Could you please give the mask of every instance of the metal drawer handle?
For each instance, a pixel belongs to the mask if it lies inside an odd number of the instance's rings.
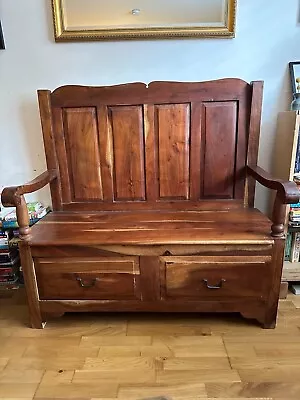
[[[210,285],[209,286],[208,281],[207,279],[203,279],[204,284],[205,283],[207,288],[210,289],[218,289],[222,288],[224,282],[225,284],[226,280],[227,279],[221,279],[221,281],[216,286],[212,285]]]
[[[86,288],[90,288],[94,287],[96,283],[99,279],[100,278],[95,278],[90,281],[89,284],[87,281],[85,284],[85,280],[81,279],[83,278],[77,277],[76,276],[76,281],[78,281],[81,287]]]

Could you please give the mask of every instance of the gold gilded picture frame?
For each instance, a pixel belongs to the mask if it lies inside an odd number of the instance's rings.
[[[190,23],[185,26],[181,24],[160,24],[156,26],[146,24],[137,26],[138,27],[112,24],[94,27],[84,26],[67,26],[68,17],[66,13],[64,2],[69,0],[52,0],[52,5],[54,28],[55,38],[55,42],[74,41],[120,40],[129,39],[143,39],[188,38],[235,38],[235,32],[236,13],[237,5],[237,0],[224,0],[224,17],[222,23],[212,24],[194,24]],[[182,2],[182,9],[184,13],[186,5],[186,0],[177,0],[177,8]],[[141,10],[137,9],[133,9],[132,14]],[[108,3],[107,0],[98,0],[103,2],[103,4]],[[83,6],[86,0],[82,0]],[[113,3],[109,2],[111,7]]]

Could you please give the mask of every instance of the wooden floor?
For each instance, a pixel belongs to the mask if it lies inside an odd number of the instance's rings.
[[[0,399],[54,399],[118,399],[135,400],[158,396],[168,396],[174,400],[193,400],[206,398],[231,399],[300,399],[300,296],[291,296],[281,302],[277,329],[273,330],[263,330],[254,323],[244,320],[238,316],[206,315],[153,315],[71,314],[49,323],[45,330],[32,330],[27,327],[27,314],[22,291],[17,291],[12,298],[0,298]]]

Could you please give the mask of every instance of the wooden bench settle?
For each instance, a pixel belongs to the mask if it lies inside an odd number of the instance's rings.
[[[53,91],[38,91],[48,171],[28,184],[4,189],[1,200],[5,206],[16,206],[21,237],[20,250],[32,328],[42,328],[49,317],[71,311],[85,311],[240,312],[244,317],[257,319],[264,327],[275,327],[284,245],[284,229],[285,205],[299,200],[296,184],[274,179],[257,165],[262,95],[262,82],[249,83],[236,79],[224,79],[210,82],[191,83],[154,82],[147,86],[141,83],[107,87],[64,86]],[[35,191],[50,183],[53,211],[30,229],[24,195]],[[255,180],[277,193],[271,221],[254,207]]]

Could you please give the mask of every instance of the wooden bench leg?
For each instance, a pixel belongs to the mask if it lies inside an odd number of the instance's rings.
[[[261,311],[254,312],[249,312],[245,311],[247,312],[242,312],[240,313],[244,318],[248,319],[252,319],[258,321],[262,328],[267,329],[274,329],[276,326],[276,314],[278,313],[272,313],[266,314],[264,311],[262,316]]]
[[[266,322],[262,323],[262,328],[267,329],[274,329],[276,326],[276,320],[272,320],[274,321]]]
[[[24,241],[19,242],[19,248],[22,268],[23,272],[25,286],[26,292],[29,311],[30,320],[30,324],[32,328],[39,329],[43,329],[47,323],[42,320],[39,304],[38,290],[37,285],[33,262],[29,245]]]
[[[276,307],[266,311],[264,316],[260,318],[257,318],[258,322],[261,324],[262,328],[267,329],[272,329],[276,328],[277,312],[277,307]]]
[[[281,279],[283,262],[284,252],[284,247],[285,243],[283,239],[276,239],[274,245],[274,250],[272,261],[273,275],[273,279],[271,283],[271,288],[267,308],[265,312],[264,318],[260,321],[263,328],[268,329],[274,329],[276,326],[277,312],[278,308],[278,304],[280,293]]]

